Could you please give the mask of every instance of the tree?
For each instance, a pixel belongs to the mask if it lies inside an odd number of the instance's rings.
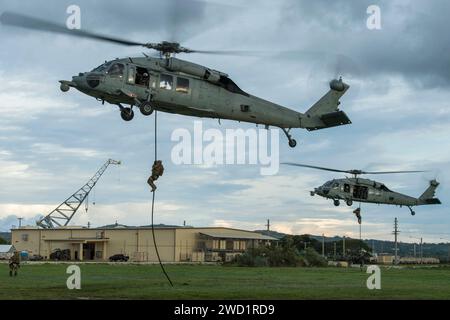
[[[4,239],[1,237],[0,238],[0,245],[7,244],[9,243]]]

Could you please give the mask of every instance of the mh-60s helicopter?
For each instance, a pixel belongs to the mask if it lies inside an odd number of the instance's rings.
[[[89,72],[80,73],[69,81],[61,80],[60,90],[66,92],[73,88],[102,102],[117,105],[120,109],[122,120],[131,121],[135,115],[133,109],[136,105],[144,116],[148,116],[155,110],[191,116],[233,120],[277,127],[283,130],[289,141],[289,147],[295,147],[297,143],[290,133],[291,128],[304,128],[310,131],[348,124],[352,123],[345,113],[338,108],[340,99],[350,87],[340,79],[330,81],[330,90],[304,114],[251,95],[239,88],[225,73],[173,57],[173,55],[182,53],[225,54],[239,54],[244,53],[239,51],[211,51],[193,50],[183,47],[178,42],[140,43],[97,34],[81,30],[69,30],[64,26],[15,13],[5,12],[0,16],[0,20],[3,24],[105,41],[130,46],[140,46],[160,52],[159,58],[151,57],[132,57],[108,61]]]
[[[411,215],[416,215],[412,208],[414,206],[440,204],[442,203],[438,198],[434,198],[436,188],[440,185],[435,179],[430,181],[429,186],[421,196],[417,198],[413,197],[390,190],[382,183],[373,180],[360,178],[358,176],[364,174],[386,174],[411,173],[424,172],[422,171],[383,171],[373,172],[358,170],[341,170],[314,166],[294,163],[284,163],[287,165],[310,168],[328,171],[346,173],[353,175],[353,178],[348,178],[334,179],[326,182],[326,183],[310,192],[311,196],[318,195],[327,199],[332,199],[335,206],[340,206],[340,200],[345,201],[348,206],[352,206],[354,201],[358,202],[369,203],[405,206],[409,208]],[[355,210],[360,222],[359,211]]]

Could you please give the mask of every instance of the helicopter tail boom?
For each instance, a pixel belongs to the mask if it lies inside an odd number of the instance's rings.
[[[437,204],[441,204],[441,202],[438,198],[434,198],[435,194],[435,191],[439,185],[439,184],[440,183],[435,180],[431,180],[429,186],[425,191],[419,198],[421,204],[426,205]]]

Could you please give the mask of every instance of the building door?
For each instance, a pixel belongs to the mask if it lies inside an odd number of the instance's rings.
[[[94,260],[95,256],[95,243],[85,243],[87,244],[83,244],[83,259],[86,260]]]

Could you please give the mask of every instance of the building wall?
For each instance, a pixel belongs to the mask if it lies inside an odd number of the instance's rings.
[[[121,253],[129,256],[132,261],[156,261],[157,258],[151,231],[147,229],[140,230],[134,229],[118,229],[110,230],[88,229],[62,229],[54,230],[32,229],[18,229],[12,231],[12,242],[18,251],[28,251],[30,255],[40,255],[48,258],[53,251],[58,248],[62,250],[67,249],[71,250],[72,259],[75,259],[75,251],[79,251],[79,244],[74,244],[69,241],[55,241],[64,239],[64,240],[84,238],[99,238],[109,238],[106,245],[106,257]],[[175,229],[155,229],[155,235],[159,252],[162,261],[175,261]],[[97,241],[95,251],[103,252],[103,244]],[[95,260],[103,260],[99,256]]]
[[[20,251],[28,251],[30,255],[40,255],[47,259],[56,248],[63,250],[71,249],[71,258],[75,260],[80,258],[80,242],[96,243],[93,252],[94,260],[103,260],[115,254],[124,254],[129,256],[131,261],[157,261],[157,257],[151,229],[147,228],[131,229],[88,229],[63,228],[50,230],[42,229],[18,229],[12,230],[12,244]],[[261,243],[266,243],[266,240],[243,240],[238,237],[246,237],[255,236],[255,233],[246,231],[222,228],[169,228],[165,229],[155,229],[155,235],[159,253],[162,261],[167,262],[195,262],[229,260],[249,247],[256,246]],[[200,234],[214,232],[223,238],[212,238]],[[82,250],[86,259],[90,260],[90,246]],[[234,235],[237,239],[227,238]]]

